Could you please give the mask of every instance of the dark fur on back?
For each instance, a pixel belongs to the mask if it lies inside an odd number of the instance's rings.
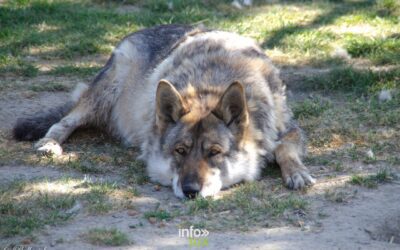
[[[26,117],[18,118],[16,123],[13,129],[13,135],[16,140],[23,141],[34,141],[44,137],[47,132],[52,125],[58,122],[72,109],[74,104],[70,101],[57,107],[50,109],[46,111],[41,111],[35,114]]]
[[[148,63],[147,68],[150,69],[154,68],[158,63],[164,59],[171,53],[171,49],[179,40],[190,32],[194,30],[194,27],[187,25],[160,25],[157,26],[137,31],[127,36],[126,39],[130,41],[140,48],[141,51],[146,51],[147,57],[146,63]],[[142,43],[138,44],[137,40],[138,41],[143,41]]]

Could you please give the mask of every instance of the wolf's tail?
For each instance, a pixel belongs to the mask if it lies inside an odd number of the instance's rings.
[[[21,141],[34,141],[44,137],[47,132],[52,125],[59,122],[64,116],[72,110],[79,100],[82,95],[88,90],[88,86],[80,82],[72,93],[71,99],[66,103],[56,107],[46,110],[38,112],[30,116],[18,118],[14,126],[13,131],[13,135],[16,140]]]

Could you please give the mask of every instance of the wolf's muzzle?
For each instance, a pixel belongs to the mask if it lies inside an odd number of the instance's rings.
[[[191,199],[195,198],[200,191],[200,185],[196,182],[189,182],[185,183],[185,181],[182,186],[182,190],[184,194],[186,197]]]

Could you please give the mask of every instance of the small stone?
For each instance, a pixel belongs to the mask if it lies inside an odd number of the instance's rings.
[[[170,203],[169,205],[173,208],[181,208],[182,206],[182,204],[178,203]]]
[[[139,214],[139,212],[135,210],[130,210],[126,213],[130,216],[135,216]]]
[[[25,238],[27,239],[23,239],[21,242],[21,244],[28,245],[32,243],[32,239],[30,238]]]
[[[372,150],[370,148],[366,153],[367,157],[373,159],[375,156]]]
[[[73,207],[66,211],[66,213],[70,215],[75,214],[79,212],[81,210],[82,206],[78,201]]]
[[[252,6],[252,2],[254,1],[251,0],[243,0],[243,5],[248,6]]]
[[[169,10],[172,11],[174,9],[174,5],[172,1],[169,1],[167,4]]]
[[[155,224],[157,221],[158,220],[154,217],[149,217],[148,220],[151,224]]]
[[[34,62],[38,61],[38,58],[31,56],[26,56],[25,59],[27,61]]]
[[[379,101],[383,102],[386,101],[390,101],[392,99],[392,95],[390,90],[381,90],[379,94]]]
[[[242,9],[244,7],[238,2],[240,1],[236,0],[232,2],[231,5],[236,8],[238,9]]]
[[[261,206],[262,204],[262,203],[258,198],[254,197],[252,197],[252,203],[258,206]]]
[[[297,226],[302,228],[304,225],[304,221],[300,220],[298,220],[296,224],[297,224]]]
[[[364,231],[370,234],[374,231],[370,228],[364,228]]]
[[[226,211],[219,212],[219,215],[223,215],[228,214],[232,211],[228,210],[224,210]]]
[[[60,238],[56,240],[55,243],[58,244],[64,243],[64,239],[62,238]]]
[[[348,53],[347,50],[341,47],[336,47],[334,51],[333,50],[331,54],[332,56],[333,57],[344,59],[347,60],[351,59],[351,57]]]
[[[303,217],[307,215],[305,211],[301,209],[298,209],[294,211],[295,214],[299,216]]]

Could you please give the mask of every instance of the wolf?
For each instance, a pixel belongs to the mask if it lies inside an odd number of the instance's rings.
[[[171,185],[176,196],[182,198],[215,196],[220,190],[240,182],[256,180],[260,175],[260,170],[275,161],[280,167],[283,181],[289,189],[300,189],[316,182],[302,162],[305,151],[304,135],[292,116],[286,100],[285,86],[279,76],[279,71],[255,41],[237,34],[186,25],[162,25],[134,32],[122,39],[113,51],[109,59],[90,85],[78,85],[68,103],[30,116],[18,119],[13,131],[17,140],[39,141],[34,145],[37,151],[48,154],[63,154],[61,145],[77,127],[96,126],[105,130],[128,145],[141,148],[140,158],[146,163],[148,174],[151,180],[167,186]]]

